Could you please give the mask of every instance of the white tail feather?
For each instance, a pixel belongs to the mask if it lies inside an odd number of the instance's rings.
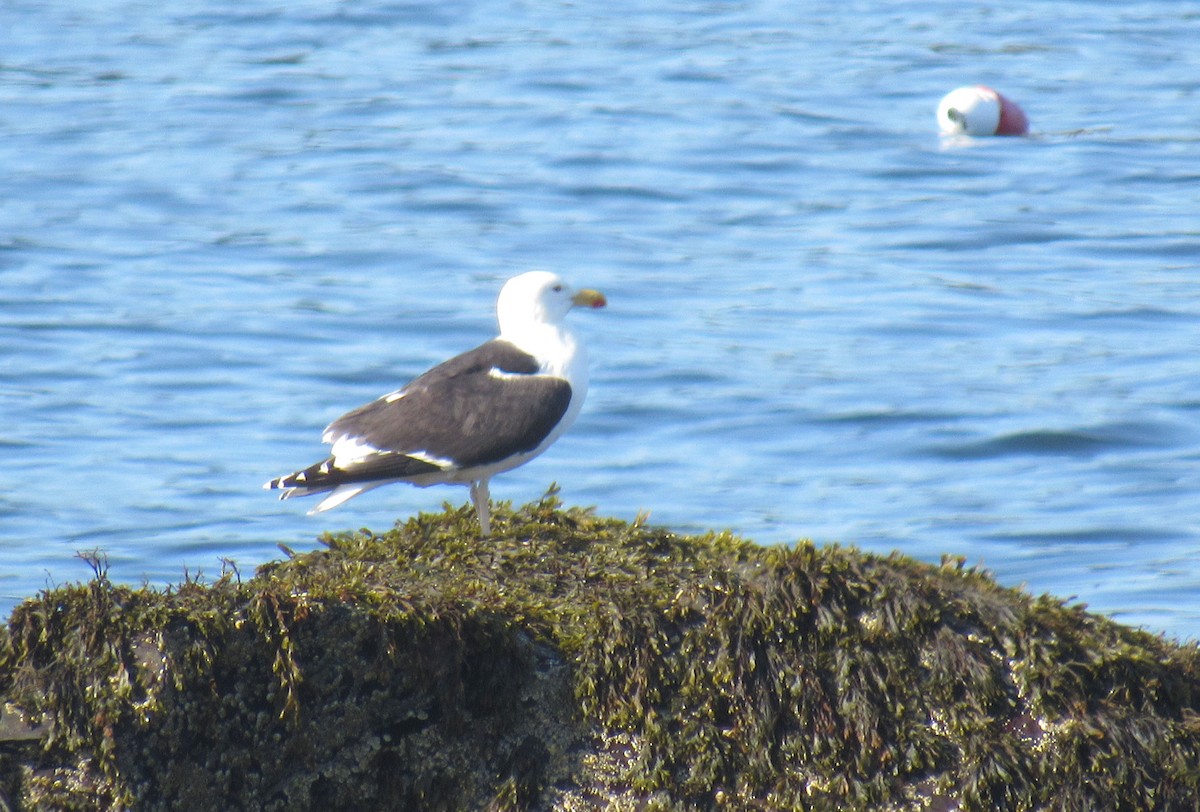
[[[325,512],[342,504],[352,498],[366,491],[385,483],[380,481],[375,483],[358,483],[341,485],[333,489],[331,493],[313,509],[309,511],[309,515]]]

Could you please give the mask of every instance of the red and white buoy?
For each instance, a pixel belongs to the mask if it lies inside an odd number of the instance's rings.
[[[941,132],[946,135],[990,136],[1023,135],[1028,134],[1028,121],[1025,114],[1017,104],[991,88],[983,85],[959,87],[942,98],[937,110],[937,118]]]

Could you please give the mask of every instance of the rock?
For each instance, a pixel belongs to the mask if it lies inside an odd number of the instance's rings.
[[[0,807],[165,810],[489,809],[494,810],[687,809],[1005,809],[1192,808],[1200,794],[1200,654],[1196,648],[1126,627],[1051,598],[1000,587],[985,573],[950,558],[938,566],[836,546],[761,547],[724,532],[691,537],[564,508],[550,495],[518,510],[497,508],[492,538],[480,540],[469,507],[416,517],[381,535],[365,531],[324,537],[324,549],[265,566],[244,584],[234,576],[162,590],[113,585],[98,562],[92,582],[49,591],[18,606],[0,638],[0,695],[21,712],[24,740],[0,742]]]

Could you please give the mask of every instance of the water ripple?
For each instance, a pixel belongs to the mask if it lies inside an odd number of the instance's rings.
[[[1111,424],[1100,426],[1062,430],[1037,429],[1007,433],[984,440],[953,444],[943,444],[930,447],[930,453],[944,458],[965,460],[1027,455],[1040,456],[1093,457],[1103,454],[1135,448],[1148,448],[1161,447],[1170,443],[1171,429],[1155,424]]]

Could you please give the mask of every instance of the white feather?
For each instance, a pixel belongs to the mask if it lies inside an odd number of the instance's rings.
[[[352,498],[383,483],[358,483],[338,486],[322,501],[316,507],[309,511],[309,515],[324,512],[340,505]]]
[[[349,465],[380,453],[379,449],[357,436],[342,435],[332,439],[325,439],[325,442],[332,442],[331,455],[334,459],[335,467],[344,468]]]

